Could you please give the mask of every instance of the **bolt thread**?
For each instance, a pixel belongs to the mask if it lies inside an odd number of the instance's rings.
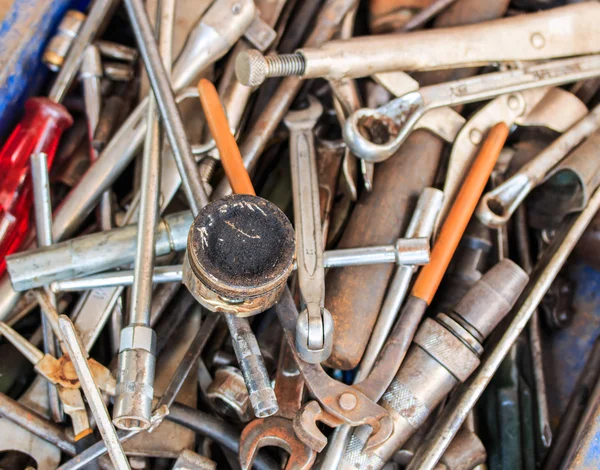
[[[292,54],[285,54],[274,56],[266,56],[265,58],[267,67],[266,74],[267,77],[275,77],[298,76],[302,75],[305,71],[306,63],[304,57],[299,53],[294,53]]]

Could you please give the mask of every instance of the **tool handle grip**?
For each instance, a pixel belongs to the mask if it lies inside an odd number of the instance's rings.
[[[64,106],[42,97],[28,99],[25,105],[25,113],[23,118],[13,131],[0,152],[0,273],[5,270],[5,257],[19,248],[27,233],[29,225],[29,210],[32,204],[32,193],[29,161],[32,153],[46,153],[49,167],[51,165],[62,133],[67,128],[74,122]]]

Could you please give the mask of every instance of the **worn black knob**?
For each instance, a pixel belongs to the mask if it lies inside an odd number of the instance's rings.
[[[237,194],[222,198],[204,207],[197,216],[189,231],[186,259],[184,263],[184,283],[203,305],[213,311],[223,311],[243,316],[252,315],[264,311],[277,301],[293,268],[295,249],[294,232],[291,224],[283,212],[272,203],[257,196]]]

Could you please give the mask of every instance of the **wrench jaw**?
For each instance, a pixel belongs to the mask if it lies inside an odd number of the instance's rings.
[[[324,410],[317,401],[310,401],[303,406],[298,412],[294,418],[294,430],[299,439],[307,445],[318,452],[321,452],[327,444],[327,439],[323,433],[318,429],[316,423],[321,422],[331,427],[338,427],[345,424],[355,427],[363,425],[369,425],[372,429],[371,434],[365,445],[365,450],[370,450],[378,446],[387,440],[393,432],[393,423],[386,411],[383,416],[366,414],[368,416],[358,421],[348,420],[348,417],[338,417]]]
[[[342,420],[324,411],[317,401],[311,401],[307,403],[298,411],[293,420],[293,426],[296,436],[307,446],[315,451],[320,452],[324,449],[327,444],[327,437],[320,431],[316,425],[317,421],[322,422],[331,427],[338,427],[344,423]]]
[[[296,436],[292,422],[287,419],[279,417],[268,417],[270,418],[257,419],[249,423],[244,429],[240,437],[239,459],[241,470],[250,470],[255,456],[258,450],[263,447],[272,446],[282,448],[290,454],[285,470],[307,470],[311,468],[316,458],[316,452],[310,447],[306,445]]]
[[[362,108],[350,115],[343,128],[344,139],[348,147],[356,156],[365,161],[375,163],[386,160],[394,154],[406,139],[416,123],[424,113],[425,109],[423,98],[419,92],[411,92],[388,103],[376,109]]]
[[[300,312],[297,320],[295,340],[296,349],[303,360],[311,364],[317,364],[327,359],[331,354],[333,346],[333,321],[331,313],[326,308],[321,308],[319,315],[311,315],[308,308]]]

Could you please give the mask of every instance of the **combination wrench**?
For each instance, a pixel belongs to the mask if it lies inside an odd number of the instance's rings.
[[[319,189],[317,176],[316,159],[312,130],[324,110],[318,100],[311,96],[307,108],[289,112],[283,120],[290,131],[290,155],[294,212],[295,234],[297,250],[297,268],[300,291],[304,307],[298,318],[296,329],[296,347],[303,360],[310,363],[320,363],[330,356],[333,345],[333,320],[331,314],[324,306],[325,293],[324,286],[323,241],[320,216]]]
[[[543,64],[529,64],[512,70],[497,72],[425,87],[397,98],[375,109],[364,108],[355,112],[348,118],[344,127],[344,138],[349,148],[358,156],[366,161],[380,162],[394,154],[406,139],[419,119],[428,111],[438,108],[486,100],[504,94],[548,86],[556,86],[600,75],[600,54],[553,61]],[[369,131],[374,125],[387,131],[388,140],[382,144],[372,142],[368,137]]]

